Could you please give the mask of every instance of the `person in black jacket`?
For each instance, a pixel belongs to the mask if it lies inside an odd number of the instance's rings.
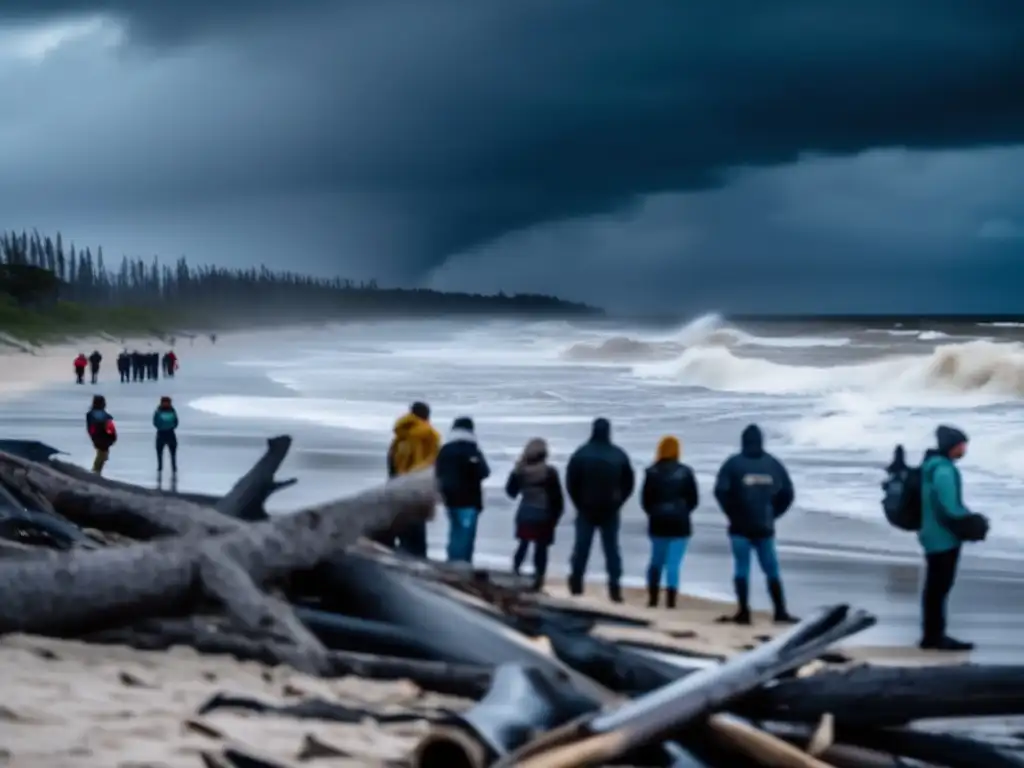
[[[728,531],[734,560],[734,584],[738,606],[737,614],[729,619],[739,624],[750,624],[749,587],[751,555],[755,554],[768,582],[768,590],[774,606],[774,620],[779,623],[791,623],[797,621],[787,612],[775,542],[775,521],[789,509],[795,498],[794,489],[786,469],[774,456],[764,451],[762,431],[752,423],[744,429],[741,439],[741,452],[727,459],[719,471],[715,487],[715,496],[729,523]]]
[[[599,533],[606,562],[609,596],[613,602],[622,602],[620,583],[622,567],[618,538],[621,508],[635,490],[635,475],[628,456],[622,449],[611,442],[611,425],[607,419],[599,418],[593,422],[591,438],[579,447],[569,460],[566,473],[566,486],[569,497],[577,511],[575,538],[571,561],[569,589],[573,595],[582,595],[584,576],[595,532]]]
[[[477,443],[472,418],[461,417],[454,420],[448,440],[440,450],[435,463],[435,470],[443,500],[447,509],[450,524],[447,552],[449,562],[472,562],[478,518],[483,508],[482,482],[490,475],[489,466]]]
[[[91,383],[96,384],[98,380],[98,376],[102,359],[102,355],[98,350],[94,350],[90,355],[88,359],[91,377]]]
[[[543,587],[548,561],[548,549],[554,541],[555,528],[564,511],[564,498],[557,470],[547,463],[548,451],[546,442],[540,438],[533,438],[527,444],[521,456],[510,473],[506,485],[506,494],[513,499],[520,497],[515,519],[516,537],[519,542],[513,560],[513,570],[518,575],[532,542],[534,549],[533,555],[534,573],[533,590],[540,592]]]
[[[665,436],[659,443],[654,464],[647,469],[641,495],[642,509],[649,518],[648,533],[651,543],[651,558],[647,574],[648,607],[658,606],[661,576],[665,575],[667,608],[675,608],[678,591],[680,571],[692,531],[690,516],[699,503],[699,493],[693,470],[679,461],[681,450],[679,440],[673,436]]]

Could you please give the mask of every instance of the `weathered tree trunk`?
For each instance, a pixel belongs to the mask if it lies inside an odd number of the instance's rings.
[[[506,663],[518,663],[539,668],[551,677],[569,680],[580,694],[589,696],[596,704],[616,699],[612,692],[539,650],[537,646],[496,618],[477,608],[445,585],[422,580],[388,567],[364,556],[353,553],[331,564],[330,568],[321,570],[338,596],[343,595],[355,612],[401,627],[420,640],[439,660],[496,666]]]
[[[978,665],[955,666],[899,667],[879,667],[865,666],[839,671],[827,671],[802,679],[785,680],[750,695],[736,706],[737,712],[754,719],[815,722],[822,711],[832,713],[839,727],[876,727],[900,725],[927,718],[1024,715],[1024,666]]]
[[[250,660],[268,664],[278,663],[282,654],[275,640],[266,636],[247,633],[222,617],[195,616],[178,619],[159,619],[142,621],[130,626],[93,633],[82,637],[88,642],[125,645],[143,650],[165,650],[175,646],[190,646],[203,653],[230,655],[241,660]],[[409,679],[425,690],[476,699],[483,696],[491,682],[492,672],[486,667],[331,650],[328,654],[329,666],[326,675],[334,677],[350,675],[377,680]]]
[[[249,472],[228,494],[222,497],[203,493],[170,491],[142,487],[97,475],[83,467],[52,458],[47,465],[72,478],[111,490],[118,490],[153,497],[163,497],[180,499],[204,506],[215,507],[224,514],[249,522],[265,520],[267,515],[263,505],[272,493],[296,483],[296,478],[278,481],[273,478],[291,447],[291,437],[280,436],[269,439],[266,453]]]
[[[874,729],[838,727],[835,736],[839,746],[845,745],[867,750],[877,754],[889,754],[950,768],[1024,768],[1024,758],[992,744],[959,735],[902,729]],[[789,724],[769,723],[764,726],[768,731],[790,742],[797,743],[806,740],[809,730],[806,726],[794,727]],[[827,759],[829,750],[822,755]]]
[[[262,509],[263,500],[281,485],[274,480],[274,475],[289,450],[291,438],[286,435],[269,439],[266,453],[234,486],[227,495],[212,505],[197,502],[180,495],[172,495],[100,478],[79,468],[69,469],[72,465],[66,465],[63,471],[50,465],[29,461],[10,454],[0,453],[0,475],[6,483],[15,484],[20,493],[40,495],[60,514],[80,527],[114,532],[140,540],[192,533],[217,533],[238,527],[245,516],[252,515],[254,506]]]
[[[847,605],[820,611],[788,631],[748,653],[730,659],[718,667],[697,672],[626,704],[617,710],[590,716],[551,732],[500,760],[497,765],[530,768],[597,765],[615,760],[632,751],[661,741],[701,716],[725,707],[743,695],[783,673],[813,660],[828,646],[873,624],[874,618],[862,612],[849,612]]]
[[[45,559],[0,561],[0,633],[15,631],[56,633],[97,630],[125,620],[165,614],[191,607],[203,593],[221,600],[230,613],[246,625],[265,630],[272,627],[294,643],[298,653],[288,660],[303,669],[315,671],[327,667],[326,650],[295,617],[289,606],[260,592],[256,586],[300,569],[308,569],[342,551],[365,533],[381,529],[400,519],[425,519],[433,514],[437,497],[433,471],[422,471],[351,497],[257,524],[235,524],[234,529],[214,536],[191,535],[137,545],[86,552],[59,553]]]

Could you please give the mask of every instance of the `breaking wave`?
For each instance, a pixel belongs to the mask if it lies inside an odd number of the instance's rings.
[[[771,394],[809,394],[842,391],[862,391],[914,398],[921,393],[950,394],[974,393],[994,400],[1024,398],[1024,344],[1014,342],[1002,343],[978,340],[965,343],[945,344],[924,355],[902,355],[856,364],[822,367],[781,364],[754,357],[738,357],[723,347],[692,347],[670,362],[635,366],[635,372],[642,377],[670,378],[684,384],[720,391]]]
[[[796,348],[839,347],[848,345],[851,339],[844,337],[787,336],[771,337],[756,336],[725,324],[719,315],[706,315],[667,335],[659,337],[636,338],[625,336],[618,336],[598,341],[577,342],[563,351],[561,356],[566,360],[601,362],[630,362],[671,360],[677,358],[688,350],[697,347],[718,347],[722,348],[745,347]]]

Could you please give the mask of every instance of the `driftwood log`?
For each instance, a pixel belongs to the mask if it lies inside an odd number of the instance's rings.
[[[344,550],[363,534],[385,528],[399,519],[425,519],[433,514],[438,495],[432,471],[405,476],[361,494],[260,523],[249,525],[235,521],[215,510],[176,500],[144,500],[119,491],[97,496],[113,507],[139,511],[150,503],[181,519],[198,509],[200,524],[185,535],[154,542],[87,552],[57,553],[47,558],[11,559],[0,562],[0,633],[18,631],[52,634],[102,629],[132,619],[190,609],[202,595],[217,600],[243,625],[263,631],[273,630],[291,642],[281,647],[290,651],[280,659],[311,673],[331,668],[324,647],[295,616],[289,605],[262,592],[259,586],[297,570],[309,569]],[[49,472],[28,466],[24,473],[58,495],[64,488],[54,490]],[[0,464],[12,458],[0,455]]]
[[[20,492],[44,499],[58,513],[80,527],[108,531],[143,540],[164,536],[194,533],[217,533],[237,527],[246,515],[251,515],[254,505],[262,509],[263,499],[283,485],[274,480],[274,475],[290,449],[291,438],[286,435],[269,439],[266,453],[234,486],[228,494],[214,504],[199,502],[178,494],[167,494],[100,478],[79,468],[62,471],[51,465],[28,460],[15,455],[0,452],[0,479]]]
[[[94,643],[123,645],[149,651],[166,650],[176,646],[189,646],[202,653],[230,655],[238,659],[275,665],[283,655],[279,640],[268,635],[255,633],[222,617],[193,616],[176,619],[150,619],[124,627],[83,635],[83,640]],[[425,690],[475,699],[482,697],[490,684],[492,672],[488,667],[333,650],[328,651],[329,666],[324,675],[330,677],[355,676],[377,680],[409,679]]]

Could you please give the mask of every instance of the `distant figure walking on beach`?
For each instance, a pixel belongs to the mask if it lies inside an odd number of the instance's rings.
[[[102,356],[98,350],[94,350],[91,354],[88,359],[91,376],[91,383],[95,384],[97,383],[100,366],[102,360]]]
[[[570,592],[574,595],[583,594],[585,573],[595,533],[599,533],[606,564],[609,597],[614,602],[622,602],[621,586],[622,566],[619,544],[620,509],[635,490],[635,475],[626,452],[611,442],[611,424],[606,418],[594,419],[590,439],[576,450],[570,459],[566,472],[566,490],[577,512],[574,545],[571,557]]]
[[[86,422],[87,432],[95,449],[95,456],[92,471],[100,475],[109,457],[109,450],[117,442],[117,434],[116,427],[113,417],[106,411],[106,400],[101,394],[93,397],[91,409],[86,415]]]
[[[119,354],[116,362],[120,379],[121,383],[130,381],[131,365],[131,359],[127,350],[124,350]]]
[[[162,360],[164,373],[165,377],[173,378],[178,367],[177,357],[173,350],[166,352]]]
[[[680,572],[692,531],[691,514],[699,503],[699,492],[694,473],[690,467],[680,462],[681,448],[679,440],[673,436],[665,436],[658,444],[654,463],[647,468],[641,494],[641,506],[648,518],[648,533],[651,543],[651,557],[647,573],[648,607],[656,607],[659,602],[661,584],[663,575],[666,588],[666,606],[675,608],[680,581]]]
[[[749,603],[749,582],[752,554],[756,554],[760,566],[768,582],[768,589],[774,608],[774,621],[778,623],[793,623],[797,620],[787,612],[775,540],[775,521],[787,512],[794,500],[795,494],[789,475],[780,461],[764,450],[762,430],[752,423],[743,430],[741,440],[741,452],[726,460],[719,471],[714,491],[716,499],[729,522],[728,532],[734,561],[734,586],[739,610],[729,621],[746,625],[751,623]]]
[[[147,369],[147,378],[151,380],[159,380],[160,356],[159,352],[151,352],[146,355]]]
[[[473,419],[464,416],[455,419],[446,442],[440,450],[435,463],[435,469],[442,498],[446,507],[449,523],[447,554],[449,562],[472,562],[478,518],[483,509],[482,483],[490,476],[490,469],[475,436]]]
[[[548,551],[554,540],[556,526],[564,511],[564,498],[557,470],[548,464],[548,446],[542,438],[533,438],[526,445],[507,480],[506,493],[511,499],[520,498],[515,518],[515,532],[518,543],[513,559],[513,570],[518,575],[532,543],[534,572],[533,589],[538,592],[543,589],[548,562]]]
[[[925,554],[926,574],[922,597],[922,631],[921,648],[946,651],[970,651],[974,644],[954,639],[946,634],[946,602],[955,582],[962,543],[966,541],[982,541],[988,534],[988,519],[968,511],[963,502],[961,475],[955,463],[966,454],[968,438],[964,432],[951,426],[939,426],[936,431],[937,447],[927,452],[921,467],[921,524],[918,537]]]
[[[169,396],[163,396],[153,415],[152,423],[156,431],[156,444],[158,476],[163,472],[163,456],[165,448],[169,453],[172,475],[177,473],[176,455],[178,446],[176,436],[176,430],[179,425],[178,416]]]
[[[73,366],[76,378],[76,383],[80,385],[84,384],[85,371],[88,364],[88,361],[84,353],[79,353],[77,357],[74,359]]]
[[[393,438],[387,454],[387,469],[389,477],[399,476],[434,465],[439,453],[441,438],[430,422],[430,408],[425,402],[413,402],[408,413],[397,420],[393,429]],[[425,558],[427,553],[426,521],[409,524],[397,531],[384,532],[374,539],[390,547],[396,547],[412,555]]]

